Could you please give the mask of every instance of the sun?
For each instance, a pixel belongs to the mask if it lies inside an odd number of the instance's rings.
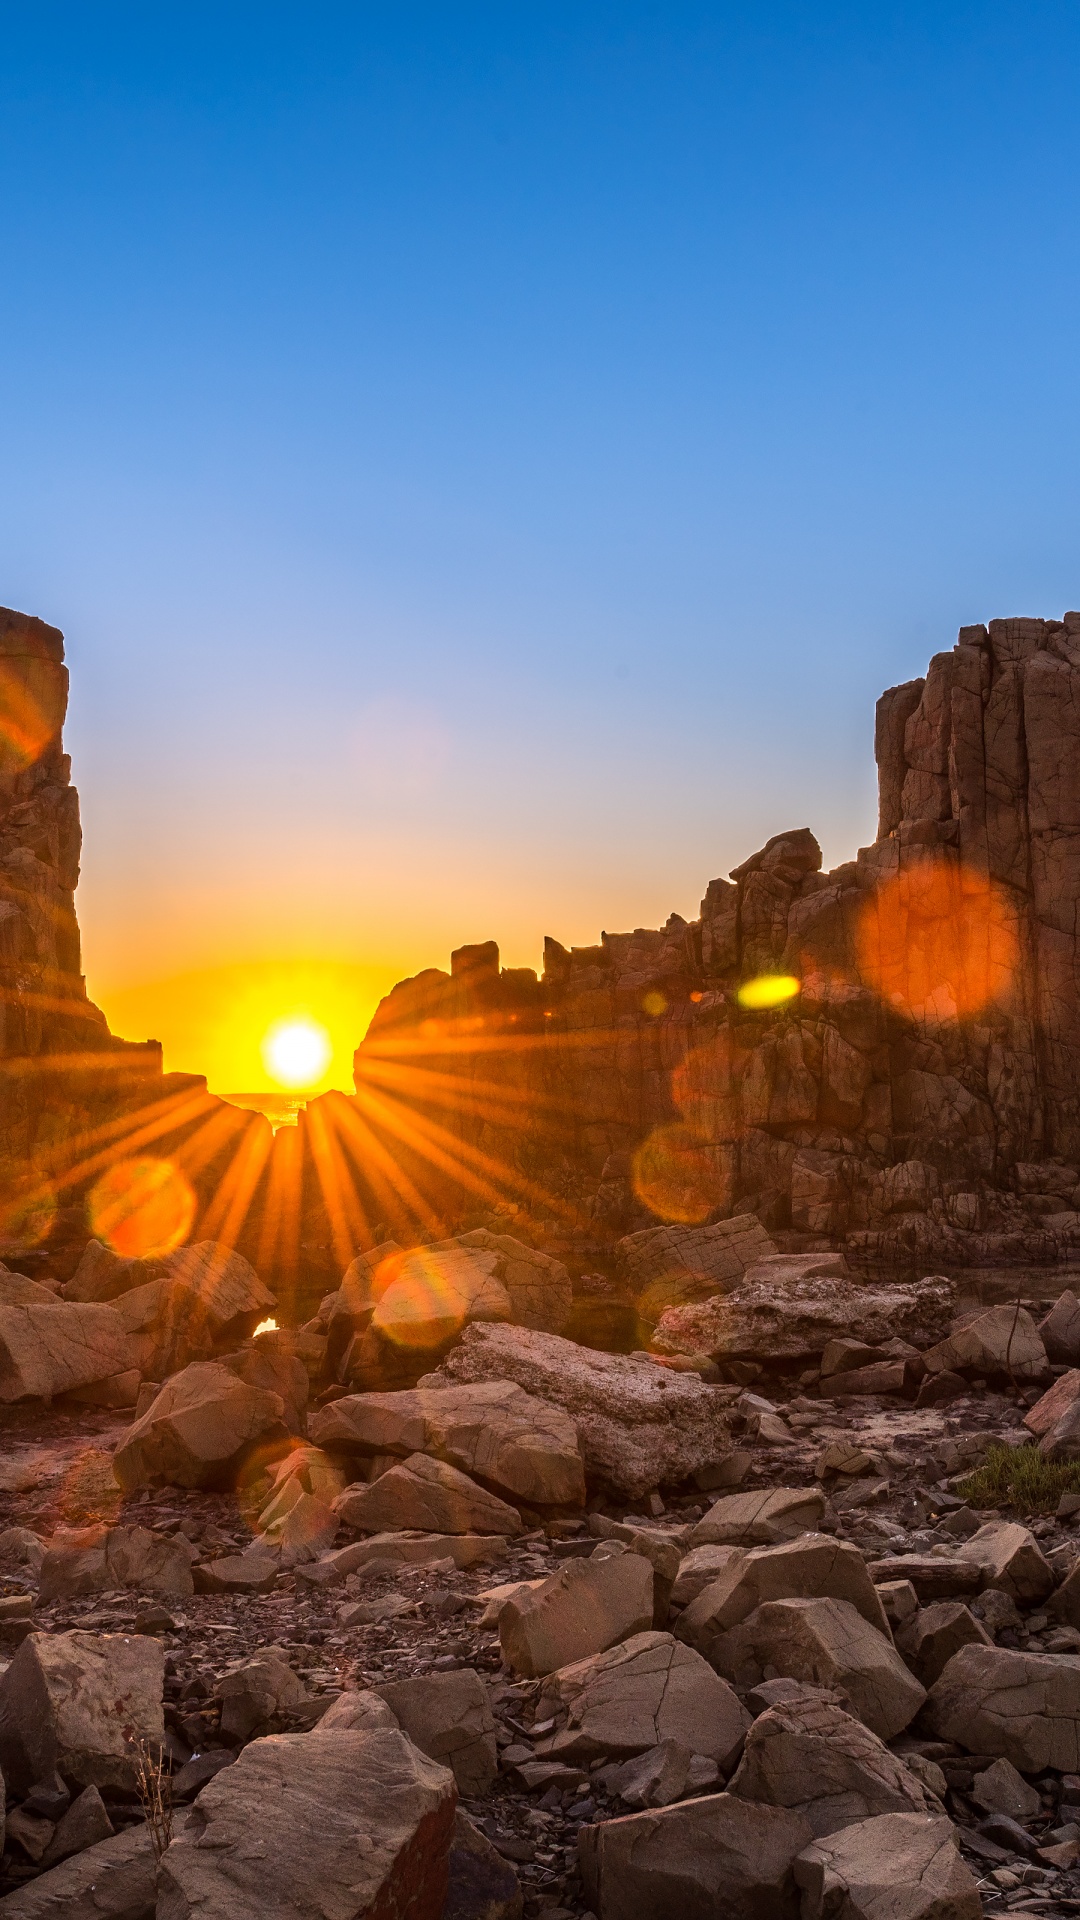
[[[263,1063],[271,1077],[280,1085],[294,1089],[310,1087],[321,1078],[331,1058],[332,1046],[326,1029],[305,1015],[278,1021],[265,1035],[261,1047]]]

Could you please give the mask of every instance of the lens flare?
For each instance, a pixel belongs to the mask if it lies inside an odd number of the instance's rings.
[[[946,857],[929,855],[912,863],[878,890],[863,906],[856,929],[860,970],[887,1003],[916,1020],[939,1022],[976,1014],[1009,991],[1019,960],[1019,939],[1016,915],[1005,892],[985,877]]]
[[[658,1018],[667,1010],[668,1002],[664,994],[655,990],[647,993],[643,998],[642,1005],[646,1014],[653,1018]]]
[[[304,1015],[278,1022],[265,1036],[261,1049],[263,1062],[268,1072],[280,1085],[296,1089],[313,1086],[322,1076],[330,1061],[332,1050],[330,1039],[324,1027]]]
[[[715,1155],[690,1128],[676,1123],[658,1127],[638,1149],[633,1160],[633,1185],[636,1195],[659,1219],[680,1224],[700,1224],[723,1199],[723,1182]]]
[[[758,976],[744,983],[738,988],[736,996],[739,1005],[747,1010],[764,1011],[780,1007],[795,998],[801,990],[801,981],[793,975],[768,974]]]
[[[15,1198],[0,1208],[0,1243],[19,1248],[39,1247],[48,1237],[56,1216],[58,1202],[50,1189]]]
[[[0,659],[0,772],[22,771],[36,762],[49,744],[59,733],[64,714],[65,686],[61,671],[48,661],[22,657],[18,659]]]
[[[140,1158],[118,1162],[101,1177],[89,1195],[87,1206],[91,1232],[113,1251],[125,1257],[159,1256],[172,1252],[186,1241],[195,1218],[196,1198],[189,1181],[180,1169],[165,1159]]]

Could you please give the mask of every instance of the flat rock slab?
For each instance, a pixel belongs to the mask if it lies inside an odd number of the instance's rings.
[[[147,1826],[135,1826],[91,1846],[0,1899],[0,1920],[155,1920],[157,1889],[157,1861]]]
[[[25,1638],[0,1681],[0,1768],[10,1788],[19,1793],[56,1772],[84,1786],[131,1788],[134,1783],[133,1740],[143,1739],[155,1747],[163,1740],[164,1651],[154,1637],[72,1631],[54,1634],[34,1633]]]
[[[802,1893],[802,1920],[981,1920],[982,1904],[973,1876],[958,1852],[956,1831],[949,1819],[918,1814],[887,1814],[853,1824],[806,1849],[795,1863],[795,1876]]]
[[[659,1320],[653,1343],[660,1352],[704,1352],[719,1360],[766,1353],[775,1358],[815,1358],[837,1337],[856,1337],[868,1345],[879,1345],[896,1336],[904,1337],[947,1322],[954,1307],[953,1283],[939,1276],[910,1285],[860,1285],[850,1278],[842,1255],[778,1255],[749,1269],[740,1285],[726,1296],[713,1298],[701,1305],[668,1309]]]
[[[665,1484],[677,1484],[725,1457],[731,1451],[727,1423],[719,1396],[694,1373],[678,1373],[645,1360],[588,1349],[560,1337],[508,1326],[472,1326],[444,1360],[442,1374],[451,1384],[484,1379],[514,1381],[532,1396],[564,1409],[574,1422],[588,1477],[634,1500]]]
[[[779,1806],[800,1813],[818,1838],[859,1820],[890,1812],[940,1813],[940,1803],[871,1729],[838,1706],[805,1695],[781,1702],[758,1716],[749,1731],[742,1759],[728,1786],[731,1793],[766,1805]]]
[[[726,1774],[738,1756],[750,1719],[733,1691],[700,1656],[665,1632],[641,1632],[608,1651],[550,1673],[541,1690],[538,1719],[557,1718],[557,1730],[536,1752],[588,1762],[601,1756],[624,1760],[666,1741],[677,1741],[690,1753],[711,1757]]]
[[[946,1558],[913,1554],[896,1556],[870,1562],[868,1570],[875,1585],[903,1580],[910,1583],[922,1605],[943,1599],[977,1594],[983,1587],[983,1573],[979,1563],[956,1556]]]
[[[300,1912],[314,1920],[360,1920],[360,1916],[408,1916],[408,1920],[440,1920],[446,1896],[456,1802],[453,1774],[419,1752],[400,1732],[317,1731],[256,1741],[205,1787],[188,1813],[180,1818],[161,1862],[156,1920],[292,1920]]]
[[[579,1858],[588,1903],[598,1920],[672,1920],[682,1915],[704,1920],[797,1920],[800,1905],[792,1866],[811,1838],[808,1825],[798,1814],[757,1805],[728,1794],[718,1794],[580,1829]]]
[[[428,1454],[486,1484],[500,1494],[532,1505],[581,1507],[585,1496],[584,1469],[574,1422],[564,1410],[527,1393],[512,1381],[482,1380],[468,1385],[387,1393],[349,1395],[318,1411],[309,1422],[310,1437],[321,1446],[368,1454]]]
[[[499,1633],[504,1658],[515,1672],[532,1679],[600,1652],[652,1627],[654,1570],[644,1557],[629,1551],[603,1559],[572,1559],[534,1590],[508,1600],[499,1616]]]
[[[738,1626],[714,1639],[710,1652],[711,1663],[737,1684],[752,1685],[766,1677],[767,1671],[842,1691],[850,1699],[853,1712],[883,1740],[890,1740],[910,1723],[926,1698],[926,1692],[905,1665],[890,1641],[868,1624],[852,1605],[840,1599],[792,1599],[766,1602]]]
[[[718,1500],[697,1524],[690,1537],[691,1548],[706,1545],[734,1545],[750,1547],[778,1544],[815,1530],[825,1510],[825,1496],[814,1488],[785,1488],[781,1487],[729,1495]]]
[[[1019,1772],[1036,1775],[1048,1768],[1070,1773],[1080,1772],[1080,1658],[970,1645],[955,1654],[929,1692],[925,1719],[939,1738],[954,1740],[969,1752],[1008,1759]]]
[[[333,1502],[339,1519],[356,1530],[377,1533],[399,1529],[465,1534],[478,1533],[512,1535],[523,1530],[517,1509],[485,1490],[458,1469],[417,1452],[387,1471],[369,1485],[350,1487]]]

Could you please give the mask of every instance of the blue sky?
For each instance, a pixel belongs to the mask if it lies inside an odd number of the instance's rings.
[[[785,825],[813,825],[833,863],[873,836],[872,704],[881,688],[919,672],[965,621],[1079,605],[1076,135],[1080,15],[1065,6],[350,5],[50,6],[0,7],[0,224],[7,283],[0,323],[0,598],[65,627],[74,682],[69,736],[88,834],[80,902],[90,986],[122,1018],[124,992],[160,993],[162,1031],[177,977],[216,967],[321,959],[386,975],[444,961],[452,943],[496,936],[511,963],[536,964],[545,931],[573,941],[696,908],[706,883]]]

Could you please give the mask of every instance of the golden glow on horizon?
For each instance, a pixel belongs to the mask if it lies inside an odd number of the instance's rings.
[[[801,981],[794,975],[760,975],[739,986],[736,997],[740,1006],[748,1010],[761,1011],[773,1009],[785,1004],[797,996],[801,990]]]
[[[271,1077],[281,1086],[295,1091],[312,1087],[322,1078],[331,1057],[332,1045],[326,1029],[306,1015],[277,1021],[264,1038],[261,1050],[264,1066]]]
[[[125,1257],[159,1256],[172,1252],[186,1241],[196,1213],[196,1198],[188,1177],[169,1160],[148,1158],[125,1159],[110,1167],[95,1184],[86,1205],[92,1234],[114,1252]]]

